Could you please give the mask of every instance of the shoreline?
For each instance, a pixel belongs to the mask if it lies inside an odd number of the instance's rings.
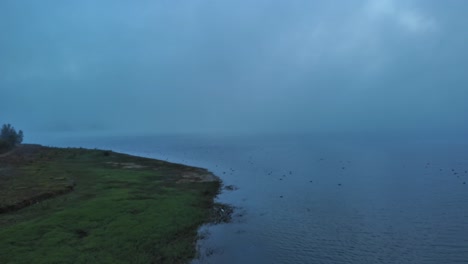
[[[7,155],[0,157],[0,208],[9,208],[0,212],[0,241],[4,246],[0,250],[0,258],[7,262],[24,263],[41,261],[66,263],[80,261],[95,263],[180,263],[189,262],[196,257],[196,245],[199,227],[205,224],[215,223],[220,217],[216,212],[220,205],[214,202],[222,187],[222,180],[206,169],[104,150],[73,148],[54,148],[28,144],[20,146]]]

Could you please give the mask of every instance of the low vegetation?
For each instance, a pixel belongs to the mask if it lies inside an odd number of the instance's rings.
[[[198,227],[209,220],[214,199],[220,187],[220,182],[206,170],[161,161],[98,150],[48,148],[35,145],[22,145],[7,156],[0,157],[0,263],[186,263],[195,256],[195,245]]]

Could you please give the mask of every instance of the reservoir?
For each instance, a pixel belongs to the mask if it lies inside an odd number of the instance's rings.
[[[45,145],[102,148],[206,168],[218,175],[231,190],[224,190],[218,197],[219,202],[231,204],[236,207],[231,224],[205,225],[200,229],[199,256],[193,263],[420,263],[468,263],[468,142],[460,140],[415,139],[337,138],[302,135],[264,136],[207,136],[167,135],[162,136],[92,137],[49,137],[39,138],[35,141]]]

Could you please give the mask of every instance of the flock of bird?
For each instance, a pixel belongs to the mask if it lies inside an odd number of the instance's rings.
[[[272,178],[270,179],[277,179],[280,181],[286,180],[288,176],[292,176],[294,174],[292,170],[287,170],[280,173],[276,172],[271,169],[263,169],[262,172],[267,176]],[[462,179],[459,177],[463,174],[468,175],[468,170],[456,170],[455,168],[451,168],[447,170],[452,175],[457,177],[455,178]],[[348,166],[351,162],[349,161],[339,161],[339,164],[333,163],[337,166],[336,169],[343,171],[348,169],[347,164]],[[235,175],[236,169],[230,167],[222,171],[220,177],[231,175]],[[248,161],[247,159],[247,164],[251,166],[255,166],[256,164],[252,156],[249,156]],[[328,160],[322,157],[316,160],[316,162],[320,163],[324,163]],[[425,169],[429,169],[434,166],[428,161],[424,166]],[[181,160],[182,163],[189,161],[187,152],[184,153],[185,158]],[[214,169],[219,171],[220,165],[216,164]],[[342,182],[337,182],[335,186],[343,186]],[[437,171],[442,172],[446,171],[442,167]],[[466,185],[466,181],[461,181],[461,184]],[[313,180],[307,179],[309,183],[313,183]],[[284,198],[283,194],[278,196],[281,198]],[[205,154],[209,152],[209,150],[205,150]],[[279,174],[279,177],[275,177],[276,174]],[[169,157],[166,157],[166,160],[169,160]]]

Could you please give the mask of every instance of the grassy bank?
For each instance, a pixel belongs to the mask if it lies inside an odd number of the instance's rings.
[[[0,230],[0,263],[185,263],[195,256],[195,243],[197,235],[197,228],[209,219],[214,198],[220,187],[219,181],[206,170],[144,158],[98,150],[49,148],[37,146],[23,146],[8,155],[0,158]]]

